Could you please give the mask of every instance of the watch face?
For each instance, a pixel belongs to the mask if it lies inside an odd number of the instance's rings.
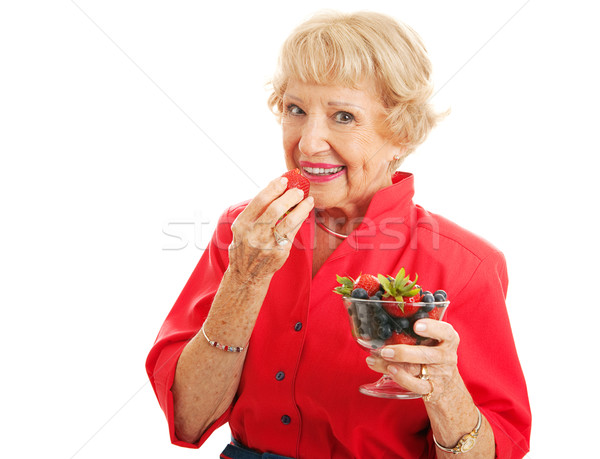
[[[473,448],[475,444],[475,440],[472,436],[468,435],[462,438],[463,441],[460,449],[462,453],[463,452],[466,452]]]

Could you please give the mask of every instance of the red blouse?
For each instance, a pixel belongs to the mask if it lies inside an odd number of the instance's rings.
[[[496,444],[496,456],[502,458],[521,458],[528,452],[531,418],[526,386],[516,351],[504,301],[508,282],[505,262],[502,254],[490,244],[443,218],[413,204],[413,175],[397,172],[393,185],[380,191],[374,196],[361,225],[340,245],[312,278],[312,249],[314,237],[314,213],[307,219],[298,233],[288,260],[274,276],[252,334],[237,395],[230,407],[196,444],[183,443],[174,434],[172,386],[177,360],[185,345],[200,330],[228,263],[227,249],[232,239],[230,225],[246,204],[230,207],[223,215],[210,243],[162,327],[147,360],[147,371],[159,402],[167,417],[172,443],[182,446],[198,448],[216,428],[228,421],[234,437],[251,449],[299,458],[435,458],[435,453],[429,421],[422,400],[389,400],[370,397],[357,392],[361,384],[375,381],[380,375],[369,369],[365,362],[366,354],[351,338],[347,315],[340,296],[331,291],[337,285],[336,274],[356,277],[361,273],[396,273],[402,266],[410,273],[418,273],[420,284],[426,290],[445,289],[451,302],[444,319],[453,325],[461,339],[458,351],[459,371],[476,404],[492,426]]]

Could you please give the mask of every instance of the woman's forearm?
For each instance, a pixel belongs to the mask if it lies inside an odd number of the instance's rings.
[[[457,370],[454,376],[439,397],[425,404],[435,439],[443,446],[450,448],[454,447],[460,439],[474,429],[478,421],[478,414],[474,403]],[[465,453],[465,458],[476,458],[487,459],[495,457],[495,445],[493,432],[487,420],[482,415],[482,421],[475,445],[469,452]],[[455,457],[454,453],[448,453],[436,447],[437,459]]]
[[[173,386],[175,429],[177,437],[181,440],[193,443],[197,441],[205,430],[229,407],[236,393],[244,364],[246,350],[240,353],[226,352],[209,345],[200,330],[197,335],[188,343],[181,354],[177,366]],[[224,276],[205,323],[205,331],[210,339],[230,346],[245,346],[249,340],[257,317],[269,286],[270,278],[241,282],[228,270]]]

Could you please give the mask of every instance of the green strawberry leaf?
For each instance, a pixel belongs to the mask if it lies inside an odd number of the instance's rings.
[[[380,283],[383,287],[385,292],[386,292],[386,296],[394,296],[394,288],[392,284],[388,278],[380,274],[377,275],[378,279]]]
[[[408,292],[409,293],[404,294],[405,297],[413,297],[419,293],[419,289],[413,289]]]
[[[415,274],[415,280],[405,289],[410,291],[409,294],[403,295],[405,296],[409,296],[411,297],[417,294],[420,291],[417,289],[413,289],[417,283],[418,278],[418,274]],[[412,293],[413,291],[417,293]]]
[[[401,268],[399,272],[397,274],[394,282],[394,286],[396,290],[401,289],[403,286],[403,282],[405,279],[405,272],[404,268]]]
[[[404,307],[405,303],[400,299],[398,305],[398,306],[402,312],[403,314],[404,312]]]
[[[350,277],[344,277],[337,275],[336,277],[338,282],[344,286],[347,287],[352,287],[354,284],[354,280]]]
[[[337,280],[341,285],[334,288],[332,292],[345,296],[350,296],[354,285],[354,280],[350,277],[344,277],[337,275]]]
[[[339,294],[343,296],[350,296],[352,291],[352,290],[346,287],[340,286],[333,289],[333,292]]]

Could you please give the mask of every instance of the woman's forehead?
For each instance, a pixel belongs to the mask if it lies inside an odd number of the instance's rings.
[[[285,90],[285,96],[292,97],[300,97],[298,93],[333,97],[360,98],[372,96],[377,93],[376,89],[377,87],[375,83],[372,79],[365,79],[351,86],[341,83],[332,82],[325,84],[313,82],[305,82],[295,78],[290,78]]]
[[[291,79],[288,83],[284,94],[284,98],[294,101],[303,102],[314,101],[318,100],[327,105],[333,106],[338,105],[355,106],[364,109],[366,104],[371,104],[375,101],[379,102],[380,98],[378,95],[375,82],[371,79],[365,79],[351,88],[342,84],[321,84],[304,82],[297,79]]]

